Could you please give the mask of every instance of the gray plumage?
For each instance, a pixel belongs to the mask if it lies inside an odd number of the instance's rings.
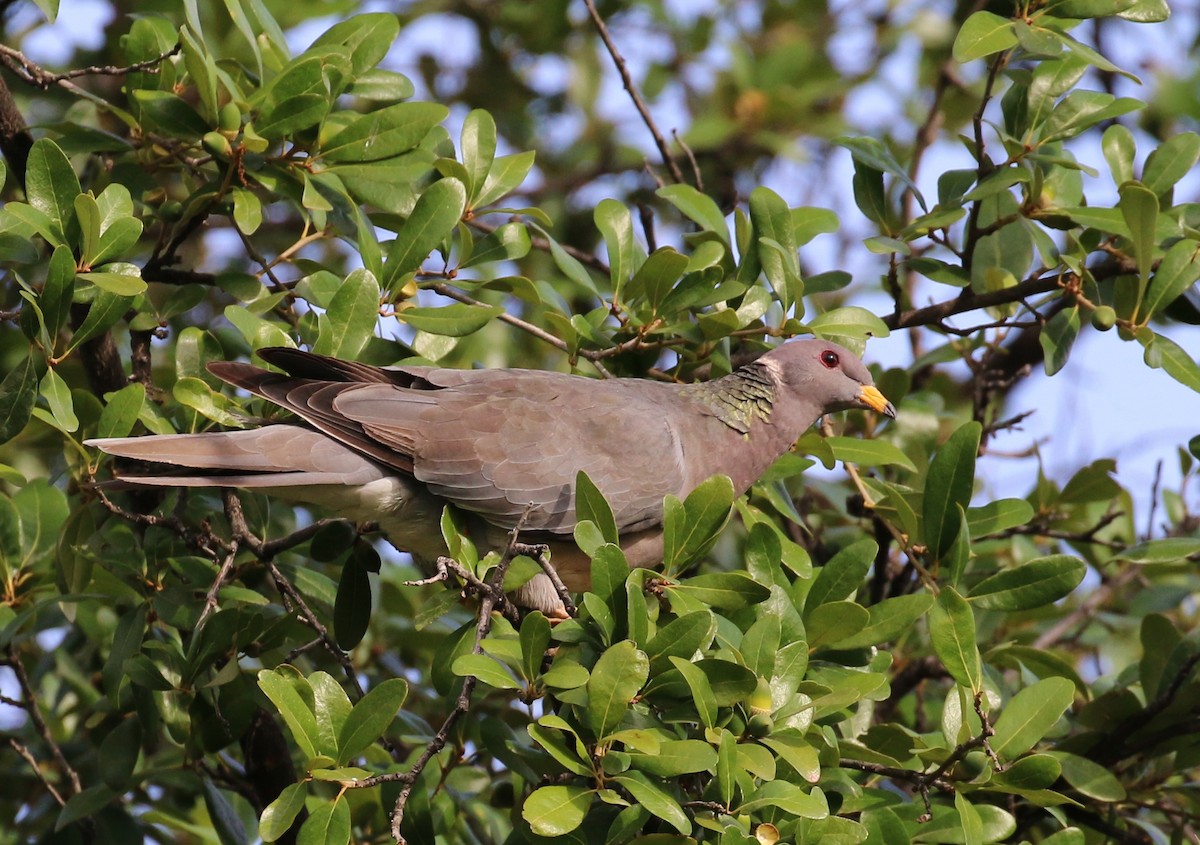
[[[632,379],[598,380],[549,372],[514,369],[455,370],[420,367],[379,368],[286,348],[261,349],[259,355],[286,375],[242,363],[216,362],[209,369],[223,380],[292,411],[301,421],[241,431],[88,440],[106,453],[185,469],[156,475],[119,474],[124,481],[141,485],[260,488],[286,499],[324,505],[338,515],[361,521],[376,520],[395,544],[427,562],[444,552],[438,522],[444,503],[451,503],[472,517],[472,534],[486,548],[498,547],[528,508],[522,539],[550,544],[554,565],[570,589],[587,588],[588,562],[570,539],[576,522],[573,487],[577,471],[585,471],[609,500],[631,566],[651,566],[661,561],[662,499],[667,493],[682,497],[715,473],[730,476],[736,493],[743,493],[823,413],[859,407],[895,416],[861,361],[842,347],[821,339],[787,342],[728,376],[705,383],[682,385]],[[518,601],[550,612],[560,605],[544,575],[525,587]]]

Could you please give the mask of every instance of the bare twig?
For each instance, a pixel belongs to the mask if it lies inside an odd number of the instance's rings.
[[[122,76],[135,72],[157,73],[162,62],[178,54],[183,44],[177,43],[172,49],[154,58],[126,66],[92,66],[75,69],[60,73],[51,73],[29,59],[21,52],[10,47],[0,44],[0,61],[24,81],[45,90],[51,86],[76,78],[93,75]]]
[[[626,62],[613,41],[606,25],[599,13],[593,0],[584,0],[592,21],[615,64],[624,86],[628,92],[638,112],[651,134],[662,158],[669,171],[674,182],[680,184],[685,182],[683,174],[647,107],[628,69]]]

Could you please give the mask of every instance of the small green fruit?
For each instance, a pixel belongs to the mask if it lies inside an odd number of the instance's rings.
[[[241,112],[235,103],[230,102],[222,106],[219,112],[218,119],[218,127],[222,134],[226,134],[231,133],[236,134],[241,129]]]
[[[770,734],[773,729],[773,720],[771,716],[763,713],[757,713],[750,718],[747,725],[747,734],[755,738],[761,738]]]
[[[203,136],[202,143],[207,150],[215,155],[225,157],[229,156],[231,149],[230,141],[227,137],[219,132],[214,131],[210,131]]]
[[[1105,305],[1100,305],[1092,312],[1091,319],[1093,327],[1100,331],[1107,331],[1113,328],[1116,323],[1117,316],[1115,311],[1112,307]]]

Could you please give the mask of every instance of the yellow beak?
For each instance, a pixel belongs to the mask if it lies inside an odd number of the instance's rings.
[[[875,411],[892,418],[896,418],[896,412],[895,408],[877,388],[871,385],[864,385],[859,392],[858,398],[863,404]]]

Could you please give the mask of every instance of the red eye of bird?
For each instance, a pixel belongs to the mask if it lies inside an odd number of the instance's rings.
[[[835,351],[827,350],[821,353],[820,358],[821,363],[827,368],[832,369],[837,367],[839,363],[839,357]]]

